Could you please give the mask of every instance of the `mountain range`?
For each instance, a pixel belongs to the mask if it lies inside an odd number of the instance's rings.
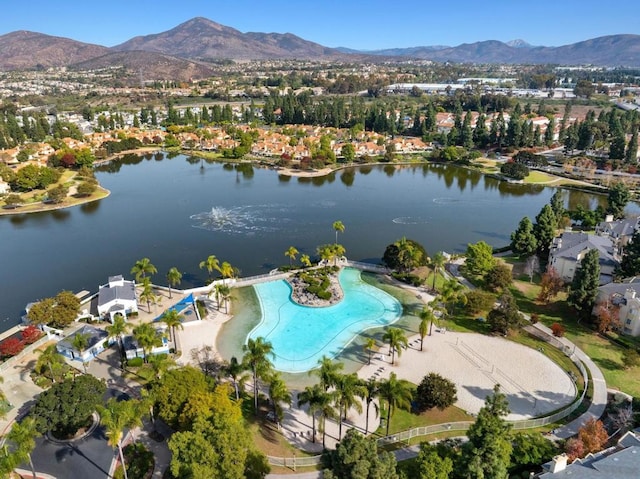
[[[329,48],[288,33],[274,33],[242,32],[201,17],[196,17],[167,31],[155,34],[135,37],[112,48],[34,32],[18,31],[0,36],[0,70],[17,70],[64,66],[80,69],[89,69],[114,66],[123,66],[132,71],[144,71],[145,77],[182,79],[207,77],[214,71],[216,61],[229,60],[239,61],[277,59],[368,61],[412,58],[444,62],[481,63],[540,64],[546,63],[566,65],[587,64],[602,66],[640,66],[640,35],[623,34],[606,36],[557,47],[533,46],[521,39],[505,43],[493,40],[468,43],[456,46],[424,46],[368,51],[361,51],[345,48]]]

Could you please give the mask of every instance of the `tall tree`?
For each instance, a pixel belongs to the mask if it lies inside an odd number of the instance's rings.
[[[591,249],[583,257],[571,283],[570,290],[567,300],[568,304],[576,309],[581,318],[586,319],[590,316],[596,301],[600,279],[600,275],[599,254],[597,249]]]
[[[35,421],[32,417],[27,417],[19,422],[15,422],[6,438],[14,445],[14,449],[13,453],[17,463],[29,462],[33,479],[36,479],[37,477],[31,454],[36,445],[35,438],[39,436]]]
[[[421,341],[420,346],[420,351],[424,350],[423,349],[423,344],[425,336],[427,335],[431,328],[435,319],[434,311],[430,308],[425,307],[419,314],[420,320],[419,328],[418,329]]]
[[[366,405],[366,409],[365,432],[364,431],[365,437],[368,432],[369,420],[369,416],[370,406],[373,404],[376,416],[377,418],[379,414],[379,407],[375,399],[380,396],[380,383],[373,377],[366,380],[361,380],[361,384],[363,389],[363,399]]]
[[[320,386],[326,391],[337,385],[339,378],[344,367],[344,363],[336,361],[324,355],[318,362],[318,367],[308,372],[319,377],[320,382]]]
[[[625,247],[622,254],[622,258],[620,264],[615,273],[616,277],[620,279],[628,278],[640,275],[640,231],[635,231],[630,242]]]
[[[148,276],[146,275],[152,275],[157,273],[156,267],[151,263],[150,259],[145,257],[139,260],[137,260],[131,270],[131,274],[135,274],[136,283]]]
[[[396,352],[399,358],[402,353],[402,348],[406,349],[408,346],[408,340],[403,330],[399,328],[393,327],[389,327],[385,332],[383,336],[383,340],[389,342],[389,353],[392,357],[392,365],[394,364]]]
[[[361,402],[356,398],[365,396],[364,389],[357,375],[354,373],[350,374],[340,375],[337,382],[335,390],[338,409],[338,416],[339,428],[338,441],[342,436],[342,425],[347,416],[349,409],[353,408],[359,413],[363,412]]]
[[[273,371],[268,379],[269,387],[268,391],[270,400],[273,407],[273,412],[279,423],[281,423],[283,419],[283,411],[281,403],[291,405],[292,401],[291,395],[284,381],[278,372]]]
[[[285,252],[284,255],[288,257],[290,261],[290,266],[291,268],[293,262],[296,258],[299,253],[299,252],[294,246],[290,246]]]
[[[559,226],[565,213],[564,202],[564,197],[562,189],[557,189],[552,196],[550,200],[549,204],[556,218],[556,222]]]
[[[117,313],[114,317],[113,323],[107,326],[106,326],[105,330],[108,334],[108,338],[113,338],[117,339],[120,352],[122,358],[124,355],[123,338],[126,333],[131,329],[132,325],[126,321],[124,317]]]
[[[495,259],[493,256],[493,249],[490,245],[483,241],[481,241],[475,244],[468,244],[466,252],[465,270],[469,273],[475,276],[484,276],[495,264]]]
[[[368,355],[368,359],[367,364],[370,365],[371,363],[371,357],[373,350],[373,349],[376,345],[376,339],[372,337],[368,337],[365,342],[364,347],[365,351]]]
[[[208,273],[209,277],[209,281],[211,281],[213,271],[220,270],[219,261],[215,255],[209,255],[206,260],[201,261],[199,264],[199,269],[206,269]]]
[[[608,205],[606,211],[607,214],[613,215],[615,219],[620,219],[624,217],[624,210],[631,197],[631,194],[627,186],[621,182],[617,182],[609,188],[608,197]]]
[[[434,254],[430,261],[433,274],[433,279],[432,288],[435,292],[436,286],[436,281],[438,274],[443,272],[446,261],[446,259],[443,253],[439,251]]]
[[[382,380],[380,383],[380,397],[384,399],[387,404],[386,433],[387,437],[389,435],[390,423],[393,413],[396,408],[407,409],[407,411],[410,407],[412,396],[412,389],[410,384],[406,381],[398,380],[396,374],[392,372],[388,380]]]
[[[634,128],[634,131],[628,144],[625,153],[625,163],[636,164],[638,160],[638,130]]]
[[[227,279],[233,278],[234,277],[236,273],[236,269],[228,262],[224,261],[220,266],[219,271],[223,279],[223,282]]]
[[[182,274],[175,266],[169,269],[166,277],[169,285],[169,297],[172,298],[172,292],[171,287],[175,287],[181,283]]]
[[[345,229],[345,224],[344,226],[343,222],[338,220],[338,221],[333,222],[333,228],[335,231],[335,242],[337,245],[338,241],[338,233],[344,233]]]
[[[161,343],[161,339],[153,325],[149,323],[143,323],[133,328],[133,336],[140,347],[142,348],[144,357],[144,363],[148,362],[148,357],[153,347],[159,346]]]
[[[536,217],[536,222],[533,231],[536,238],[538,251],[543,254],[548,254],[552,241],[556,234],[557,224],[555,215],[550,205],[546,204],[544,206]]]
[[[513,253],[518,255],[521,258],[525,258],[534,254],[537,249],[537,240],[533,232],[533,225],[528,217],[524,216],[520,222],[517,229],[511,235],[511,249]]]
[[[255,415],[258,411],[259,380],[267,378],[273,369],[272,362],[267,358],[274,356],[272,344],[261,337],[255,339],[249,338],[246,345],[242,346],[245,353],[243,357],[243,365],[252,372],[253,380],[254,405]]]
[[[312,418],[312,436],[313,434],[312,442],[316,443],[316,415],[321,409],[322,403],[330,403],[329,394],[318,384],[306,387],[302,392],[298,393],[298,405],[301,406],[308,405],[308,413]]]
[[[484,406],[480,409],[476,421],[467,431],[468,442],[463,449],[463,461],[466,469],[464,477],[490,479],[505,479],[508,475],[508,470],[512,448],[510,433],[510,425],[503,419],[509,412],[508,403],[505,395],[500,392],[500,386],[496,385],[492,394],[486,397]]]
[[[122,442],[124,431],[131,417],[134,413],[132,405],[129,401],[119,401],[115,398],[110,398],[106,405],[98,407],[101,424],[105,427],[108,440],[108,444],[112,447],[117,448],[123,468],[124,478],[128,479],[127,468],[123,451]]]
[[[175,348],[177,349],[176,336],[176,328],[183,330],[184,328],[183,324],[184,316],[175,309],[172,308],[165,311],[162,315],[160,319],[171,331],[171,340],[173,343]]]
[[[239,401],[240,397],[240,389],[243,385],[247,378],[242,373],[246,370],[243,364],[234,356],[233,356],[225,367],[225,371],[227,376],[231,379],[234,387],[235,393],[236,401]]]

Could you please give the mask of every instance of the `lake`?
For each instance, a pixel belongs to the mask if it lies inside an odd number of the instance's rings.
[[[523,216],[534,218],[553,193],[554,189],[505,183],[468,169],[442,165],[396,166],[366,166],[338,171],[321,178],[282,177],[275,171],[246,164],[235,165],[204,161],[180,155],[171,158],[161,153],[142,157],[132,156],[96,168],[96,177],[112,194],[98,202],[52,212],[0,217],[1,258],[0,267],[0,329],[5,330],[19,322],[19,316],[26,303],[56,294],[60,289],[97,291],[98,286],[105,283],[108,276],[121,274],[130,279],[130,269],[136,260],[148,256],[159,271],[152,281],[166,285],[165,274],[174,265],[184,273],[181,288],[202,285],[208,274],[198,268],[199,262],[212,254],[238,268],[243,276],[265,273],[290,261],[283,253],[291,246],[313,257],[317,246],[335,241],[333,221],[341,220],[347,229],[338,236],[351,260],[379,261],[387,244],[405,236],[422,243],[430,254],[440,251],[463,252],[468,244],[483,240],[496,247],[507,245],[511,234]],[[581,192],[566,192],[568,205],[594,206],[598,198]]]

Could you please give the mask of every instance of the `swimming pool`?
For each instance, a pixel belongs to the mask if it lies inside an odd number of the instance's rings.
[[[359,270],[352,268],[343,268],[340,273],[339,280],[344,292],[343,301],[328,307],[309,307],[298,305],[291,300],[291,286],[284,280],[261,283],[254,286],[262,311],[262,318],[259,324],[249,333],[248,338],[262,337],[272,344],[275,356],[272,361],[276,370],[292,373],[306,372],[316,367],[319,359],[323,356],[333,358],[343,350],[357,335],[367,329],[389,325],[398,320],[402,314],[402,307],[399,301],[387,293],[366,283],[361,279]]]

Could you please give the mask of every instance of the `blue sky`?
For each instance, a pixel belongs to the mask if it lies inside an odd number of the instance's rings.
[[[359,49],[373,49],[430,45],[455,45],[490,39],[505,41],[521,39],[535,45],[556,46],[605,35],[623,33],[640,34],[637,0],[620,0],[610,3],[593,0],[539,0],[528,2],[517,0],[472,0],[401,2],[374,0],[330,0],[318,1],[294,0],[154,0],[108,0],[102,1],[80,0],[5,0],[0,17],[0,35],[17,30],[29,30],[107,46],[119,44],[134,36],[163,32],[195,16],[202,16],[241,31],[291,33],[329,47],[341,46]]]

